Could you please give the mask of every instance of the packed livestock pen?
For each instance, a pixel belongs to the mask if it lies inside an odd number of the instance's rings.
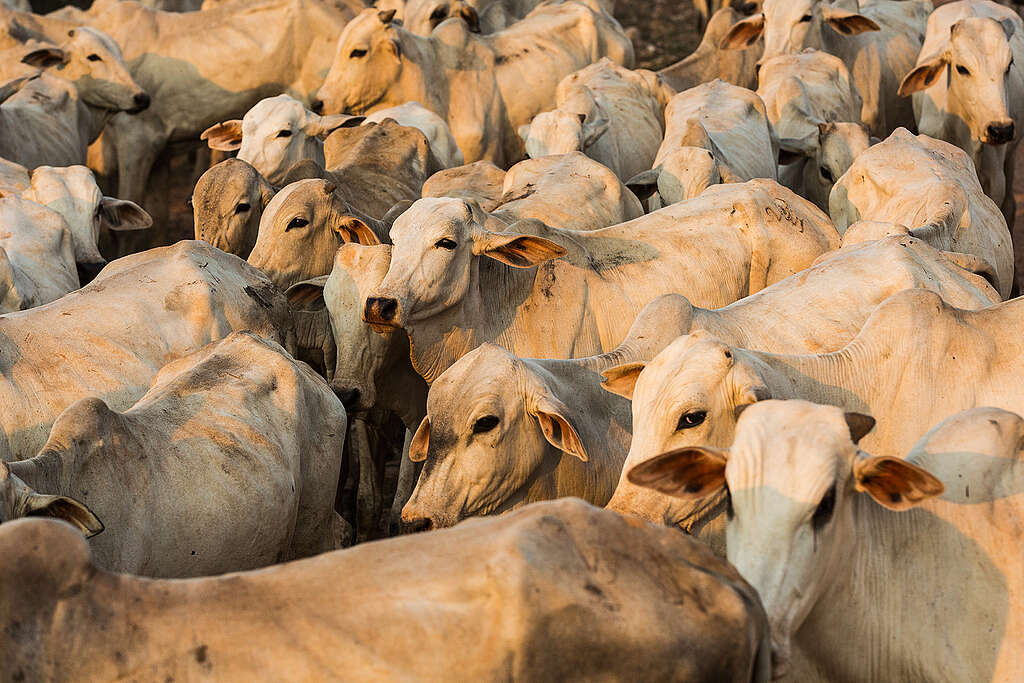
[[[1024,683],[1024,230],[1024,8],[1010,0],[80,0],[0,0],[0,683],[123,681],[610,681],[894,683]]]

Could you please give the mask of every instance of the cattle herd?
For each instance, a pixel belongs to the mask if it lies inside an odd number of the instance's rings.
[[[634,42],[615,18],[615,0],[321,0],[107,0],[35,14],[24,0],[2,0],[0,29],[0,681],[563,681],[1024,682],[1024,385],[1024,305],[1014,273],[1015,157],[1024,122],[1024,22],[1012,7],[987,0],[695,1],[703,37],[692,55],[658,72],[635,68]],[[196,239],[178,241],[168,221],[185,211],[185,186]]]

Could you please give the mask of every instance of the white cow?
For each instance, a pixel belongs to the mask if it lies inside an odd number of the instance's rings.
[[[1013,188],[1015,152],[1020,133],[1017,123],[1024,119],[1024,23],[1013,9],[986,0],[962,0],[939,7],[928,19],[926,38],[915,67],[903,80],[899,93],[904,96],[913,94],[913,105],[919,132],[951,143],[966,151],[974,164],[984,190],[1001,208],[1008,224],[1012,225],[1016,216]]]
[[[717,79],[709,83],[681,92],[672,98],[665,111],[666,128],[665,135],[654,160],[653,169],[630,179],[627,184],[643,199],[657,191],[659,199],[655,206],[671,204],[696,197],[708,187],[720,183],[737,183],[759,178],[777,179],[778,140],[767,115],[764,104],[754,92]]]
[[[1013,281],[1013,249],[1006,223],[998,208],[982,189],[970,159],[962,150],[947,143],[924,136],[915,136],[901,127],[884,141],[861,153],[844,175],[837,180],[829,199],[829,211],[836,228],[843,234],[844,244],[877,238],[880,234],[909,233],[922,239],[939,249],[965,253],[976,258],[996,288],[1004,298],[1009,296]],[[877,223],[894,225],[879,232]],[[850,228],[857,221],[863,221],[858,227]]]
[[[237,332],[186,357],[169,363],[157,375],[147,393],[125,412],[114,411],[100,398],[84,398],[69,406],[54,422],[49,438],[37,457],[0,466],[0,509],[15,511],[13,516],[44,515],[67,519],[93,537],[90,544],[97,564],[107,570],[162,577],[202,576],[255,568],[339,548],[351,531],[334,510],[347,421],[344,409],[322,379],[275,344],[249,332]]]
[[[1017,414],[983,407],[950,417],[923,437],[906,457],[876,456],[856,445],[875,421],[867,416],[802,401],[766,401],[744,410],[730,448],[692,447],[672,451],[632,469],[631,480],[688,501],[718,494],[728,498],[728,558],[758,591],[771,622],[774,676],[791,671],[792,681],[856,680],[1011,681],[1024,677],[1024,655],[1017,646],[1024,638],[1024,556],[1019,552],[1024,526],[1024,421]]]
[[[71,233],[66,222],[59,214],[34,202],[9,195],[0,199],[0,295],[0,313],[23,310],[49,303],[78,288],[80,284],[76,268]]]
[[[482,160],[461,166],[436,172],[423,185],[421,197],[452,197],[476,201],[484,211],[490,211],[500,203],[503,193],[503,186],[506,172],[489,161]]]
[[[462,166],[464,162],[462,153],[447,123],[435,113],[427,109],[417,102],[408,102],[401,105],[378,110],[366,116],[365,121],[369,123],[380,122],[387,118],[391,118],[401,125],[418,129],[426,136],[430,144],[431,150],[443,168],[452,168]]]
[[[731,7],[724,7],[714,12],[695,51],[684,59],[659,71],[658,75],[671,87],[680,92],[718,78],[742,87],[752,89],[757,86],[757,63],[763,52],[763,39],[759,36],[750,44],[737,49],[722,49],[721,42],[735,24],[745,16]]]

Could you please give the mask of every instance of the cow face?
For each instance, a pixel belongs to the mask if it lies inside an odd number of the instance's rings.
[[[120,48],[114,40],[104,33],[89,27],[79,27],[68,32],[68,40],[58,48],[40,48],[23,57],[22,62],[45,68],[53,67],[56,74],[73,82],[82,100],[92,106],[111,111],[141,112],[149,106],[150,98],[132,78],[123,60]]]
[[[131,231],[150,228],[153,220],[146,211],[132,202],[103,196],[91,171],[84,166],[54,167],[42,166],[31,171],[31,187],[22,193],[22,197],[43,205],[60,214],[68,224],[72,236],[75,258],[83,285],[106,264],[98,249],[99,234],[103,231]]]
[[[587,455],[567,415],[567,408],[553,395],[541,378],[505,349],[486,343],[458,360],[431,385],[425,418],[410,449],[410,459],[425,462],[417,486],[402,512],[403,527],[413,531],[450,526],[465,518],[503,512],[522,499],[533,476],[549,456],[587,459]]]
[[[595,143],[609,128],[609,121],[600,115],[595,106],[592,113],[575,113],[561,109],[542,113],[536,116],[530,124],[520,128],[519,133],[525,142],[527,154],[533,159],[548,155],[565,154],[576,151],[582,152]]]
[[[404,31],[394,20],[395,10],[380,11],[373,9],[366,9],[346,25],[340,36],[334,61],[318,94],[318,106],[326,113],[368,113],[371,109],[401,104],[411,98],[407,97],[394,101],[387,100],[387,94],[399,80],[402,71],[403,55],[401,44]]]
[[[274,196],[275,190],[266,179],[247,162],[235,158],[231,158],[213,166],[200,177],[193,192],[191,201],[194,217],[194,231],[196,239],[203,240],[224,251],[247,259],[255,245],[260,221],[265,207]]]
[[[806,165],[804,183],[808,198],[825,211],[828,211],[830,193],[837,180],[849,169],[856,157],[870,146],[870,136],[865,125],[857,123],[836,123],[830,122],[818,125],[818,140],[812,163]]]
[[[876,31],[880,28],[874,21],[863,15],[845,10],[817,0],[765,0],[762,13],[737,22],[724,37],[721,46],[725,49],[743,49],[752,45],[763,35],[765,43],[762,61],[778,55],[796,53],[807,47],[823,48],[823,31],[827,29],[841,36],[855,35],[867,31]]]
[[[0,461],[0,523],[24,517],[49,517],[66,521],[88,537],[92,536],[103,530],[103,526],[88,508],[81,503],[65,496],[47,495],[37,493],[18,477],[10,472],[8,466]]]
[[[943,484],[926,471],[906,461],[889,457],[869,457],[854,445],[875,425],[870,417],[802,401],[766,401],[744,410],[730,450],[704,447],[679,448],[644,462],[626,474],[633,483],[686,499],[705,497],[718,492],[727,497],[727,557],[758,592],[771,624],[774,678],[785,674],[790,655],[791,639],[844,562],[848,563],[857,538],[855,522],[863,507],[854,503],[860,491],[889,509],[904,510],[943,491]]]
[[[1016,138],[1016,123],[1009,114],[1009,92],[1011,81],[1021,88],[1020,78],[1015,69],[1010,40],[1015,31],[1015,23],[1009,19],[997,20],[989,18],[974,17],[959,20],[951,26],[948,45],[938,56],[920,64],[903,79],[899,92],[903,96],[931,87],[943,78],[948,86],[947,109],[967,125],[973,139],[986,144],[1003,144]]]
[[[384,327],[406,327],[407,322],[427,319],[464,304],[471,289],[478,281],[479,270],[483,259],[517,268],[528,268],[565,254],[565,250],[549,240],[532,235],[515,232],[517,226],[526,226],[527,220],[508,227],[491,218],[474,202],[449,198],[425,198],[417,201],[394,222],[390,234],[394,246],[390,268],[382,283],[366,301],[364,320],[373,325]],[[487,307],[494,310],[501,302],[474,301],[481,307],[471,315],[488,315]],[[502,232],[491,231],[486,225],[509,230]],[[496,296],[494,292],[478,293],[483,296]]]
[[[289,185],[275,196],[268,204],[260,222],[256,242],[248,259],[249,263],[264,272],[283,292],[296,282],[331,272],[335,252],[343,242],[378,243],[377,238],[365,220],[356,215],[336,191],[336,187],[332,182],[321,179],[306,179]]]
[[[618,486],[607,507],[655,522],[671,525],[682,523],[703,506],[673,499],[635,485],[624,477],[629,468],[665,451],[692,445],[713,445],[723,447],[731,443],[736,423],[736,408],[768,397],[768,390],[762,382],[752,359],[738,357],[739,352],[701,330],[677,339],[648,364],[633,363],[606,371],[603,388],[633,400],[633,437]]]

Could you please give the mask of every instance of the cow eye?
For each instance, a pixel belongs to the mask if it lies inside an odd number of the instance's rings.
[[[429,18],[431,21],[438,22],[444,19],[448,16],[448,8],[443,5],[434,9]]]
[[[962,65],[957,64],[956,67],[957,72],[961,74],[962,75],[970,75],[970,71],[965,67]]]
[[[95,62],[102,61],[102,59],[99,55],[94,53],[87,56],[87,60]]]
[[[435,243],[434,247],[442,248],[448,250],[454,250],[457,246],[456,242],[448,238],[442,238]]]
[[[804,14],[800,19],[798,23],[803,23],[810,22],[812,18],[813,17],[809,14]]]
[[[295,217],[287,224],[286,231],[293,229],[301,228],[305,227],[310,223],[307,219],[300,217]]]
[[[1006,73],[1010,73],[1009,72],[1014,63],[1013,57],[1011,57],[1011,59],[1008,64],[1006,68]]]
[[[732,501],[731,492],[726,484],[726,509],[727,519],[731,520],[734,516],[734,510]]]
[[[812,521],[812,527],[816,532],[825,526],[831,518],[834,510],[836,493],[836,488],[834,483],[819,503],[813,514]]]
[[[680,431],[698,426],[704,422],[706,418],[706,411],[695,411],[691,412],[688,412],[681,415],[677,424],[676,431]]]
[[[293,132],[289,129],[284,129],[280,131],[279,131],[276,137],[281,138],[286,138],[291,136]]]
[[[492,415],[487,415],[476,420],[473,427],[473,434],[476,434],[489,432],[497,426],[499,422],[499,417]]]
[[[834,183],[835,181],[834,177],[831,171],[827,167],[823,166],[820,169],[820,174],[826,181],[830,183]]]
[[[249,203],[242,202],[236,205],[234,213],[239,214],[249,211],[250,207]]]
[[[349,55],[351,59],[358,59],[363,57],[367,54],[367,50],[363,49],[353,49]]]

